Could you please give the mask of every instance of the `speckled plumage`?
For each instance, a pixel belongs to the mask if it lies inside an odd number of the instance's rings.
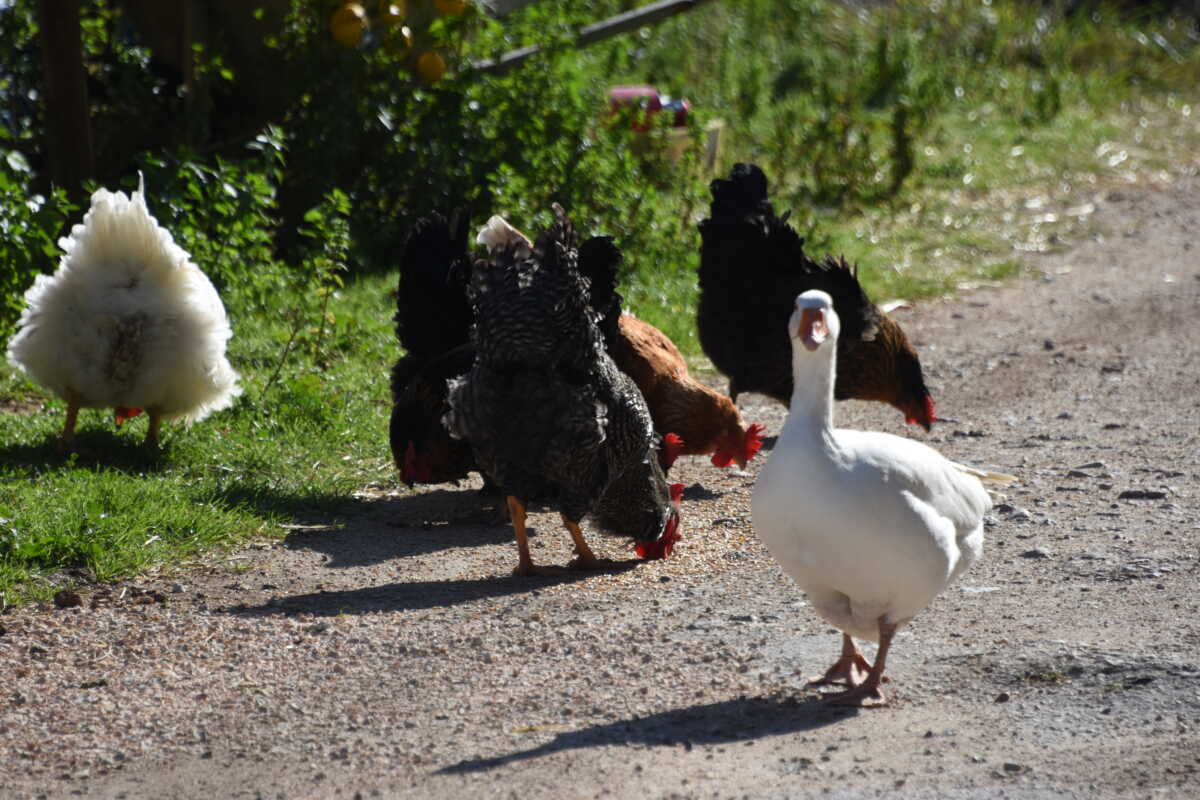
[[[395,320],[397,336],[406,353],[393,366],[390,376],[393,404],[389,427],[391,450],[403,480],[409,484],[455,482],[478,469],[468,443],[450,437],[441,420],[449,408],[446,400],[447,380],[465,374],[474,362],[475,348],[469,337],[474,317],[466,286],[471,271],[467,249],[466,218],[461,214],[452,221],[435,214],[417,221],[402,253]],[[621,255],[610,237],[600,236],[588,239],[579,246],[579,271],[589,279],[589,301],[599,315],[599,326],[607,343],[616,335],[621,299],[615,288]],[[574,236],[565,244],[574,247]]]
[[[530,248],[516,242],[475,265],[469,290],[475,311],[476,362],[468,374],[450,382],[448,426],[452,433],[470,442],[480,466],[505,493],[524,502],[535,497],[551,503],[573,522],[590,513],[603,532],[651,542],[658,537],[672,512],[668,488],[656,458],[656,439],[647,405],[632,380],[619,371],[605,351],[597,313],[590,305],[589,281],[578,270],[578,256],[569,222],[559,213],[558,221]]]

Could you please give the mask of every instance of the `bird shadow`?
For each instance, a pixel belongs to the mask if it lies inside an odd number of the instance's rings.
[[[857,708],[831,705],[816,697],[788,698],[742,698],[672,710],[557,734],[552,740],[538,746],[498,756],[465,760],[438,770],[438,774],[461,774],[486,771],[514,763],[566,751],[600,747],[638,744],[652,746],[682,746],[688,749],[695,745],[708,745],[744,742],[769,736],[807,731],[833,724],[859,713]]]
[[[560,575],[544,576],[401,582],[386,585],[334,591],[321,591],[294,595],[251,606],[240,604],[217,610],[245,617],[263,617],[284,614],[307,614],[318,617],[325,617],[393,611],[406,611],[448,607],[480,600],[532,593],[536,595],[543,588],[590,579],[597,572],[566,572]],[[621,562],[607,573],[634,568],[640,561]]]
[[[311,506],[277,510],[287,512],[296,525],[283,541],[285,548],[324,553],[328,568],[359,567],[446,550],[501,544],[513,540],[512,528],[499,515],[498,508],[487,503],[476,491],[438,489],[432,491],[387,498],[329,498],[330,504],[319,512]]]
[[[329,495],[327,504],[319,508],[308,500],[297,498],[258,499],[260,509],[287,514],[295,526],[282,542],[288,549],[320,552],[326,556],[325,566],[333,569],[360,567],[447,550],[505,544],[513,541],[512,527],[500,514],[499,497],[475,490],[440,488],[401,496],[363,498]],[[549,508],[532,502],[527,508],[531,513],[545,511]],[[536,539],[541,532],[536,524],[526,529],[531,539]],[[557,523],[551,523],[548,533],[562,532]],[[223,496],[231,501],[237,498],[227,492]]]
[[[0,447],[0,460],[12,469],[26,472],[31,479],[50,471],[101,468],[128,474],[141,474],[157,471],[167,464],[171,448],[169,443],[164,443],[158,448],[146,446],[140,438],[135,438],[104,430],[86,430],[76,434],[72,452],[59,452],[57,435],[50,436],[40,443],[30,444],[10,444]]]
[[[384,522],[359,519],[344,525],[312,526],[294,529],[285,536],[283,544],[287,549],[319,552],[326,556],[325,567],[335,569],[361,567],[453,549],[479,547],[510,542],[514,536],[508,526],[473,526],[442,523],[425,523],[417,527],[391,526]]]
[[[684,500],[695,501],[713,500],[724,496],[724,492],[715,491],[697,482],[685,487],[682,496]]]
[[[277,515],[286,518],[299,525],[332,528],[338,515],[357,515],[364,512],[368,504],[359,498],[338,492],[303,491],[291,492],[260,484],[239,484],[215,487],[201,496],[203,501],[216,503],[226,507],[250,510],[261,516]]]

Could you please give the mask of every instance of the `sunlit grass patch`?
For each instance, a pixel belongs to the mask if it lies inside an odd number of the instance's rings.
[[[394,477],[386,433],[390,401],[386,373],[395,355],[388,279],[365,279],[348,286],[329,305],[335,321],[326,366],[314,365],[311,352],[300,350],[281,366],[281,337],[288,333],[285,296],[279,314],[242,316],[234,307],[235,335],[230,347],[231,362],[242,373],[244,393],[234,406],[190,427],[166,423],[160,452],[147,451],[142,444],[145,423],[137,418],[116,431],[108,409],[81,412],[77,455],[60,456],[54,443],[63,421],[63,403],[31,388],[6,364],[0,367],[0,398],[44,398],[42,405],[0,415],[0,592],[8,603],[23,597],[46,597],[58,585],[86,575],[100,581],[133,574],[253,537],[279,535],[283,524],[299,518],[327,519],[349,510],[355,488]]]

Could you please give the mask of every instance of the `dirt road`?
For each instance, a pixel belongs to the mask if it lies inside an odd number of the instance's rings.
[[[684,537],[673,558],[620,573],[561,581],[509,577],[516,556],[509,529],[479,523],[478,503],[468,488],[438,487],[415,494],[368,489],[344,518],[303,520],[286,540],[248,549],[214,565],[141,580],[87,597],[79,609],[23,609],[0,616],[0,783],[4,797],[807,797],[988,798],[1200,796],[1200,516],[1196,504],[1200,472],[1200,263],[1193,242],[1200,225],[1200,182],[1191,177],[1167,189],[1111,190],[1098,199],[1097,234],[1056,255],[1031,257],[1035,271],[1017,287],[988,289],[897,313],[918,346],[942,416],[954,419],[923,438],[953,458],[1018,474],[1023,481],[997,497],[983,560],[898,637],[889,660],[891,707],[843,711],[823,704],[802,682],[831,662],[839,642],[754,539],[748,512],[753,473],[719,472],[698,458],[676,468],[687,485]],[[550,513],[534,516],[536,560],[568,561],[568,540]],[[843,403],[837,411],[841,425],[901,431],[900,416],[888,408]],[[778,432],[783,410],[750,399],[746,415]]]

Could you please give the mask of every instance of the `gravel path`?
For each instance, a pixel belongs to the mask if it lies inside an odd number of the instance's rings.
[[[1200,269],[1191,242],[1200,223],[1199,181],[1190,177],[1168,188],[1110,191],[1099,199],[1094,235],[1053,256],[1032,256],[1037,272],[1016,287],[987,289],[898,313],[920,349],[941,415],[957,419],[922,437],[951,457],[1021,475],[1022,482],[999,495],[983,560],[898,637],[889,662],[891,707],[860,711],[829,708],[802,687],[804,678],[828,666],[839,644],[754,538],[748,512],[754,472],[717,471],[700,458],[681,459],[676,478],[687,483],[683,539],[673,558],[610,575],[555,580],[510,578],[516,558],[509,528],[485,524],[475,496],[465,487],[429,487],[417,494],[365,488],[354,513],[336,521],[303,519],[284,541],[257,545],[226,559],[85,594],[79,608],[15,610],[0,616],[0,776],[3,797],[807,797],[988,798],[1200,796],[1200,616],[1194,588],[1200,575],[1200,516],[1197,511],[1200,401]],[[565,563],[569,541],[552,513],[533,515],[535,560]],[[837,411],[841,425],[900,431],[899,415],[887,408],[843,403]],[[745,413],[777,433],[783,410],[750,398]],[[596,538],[599,552],[622,555],[614,542]]]

